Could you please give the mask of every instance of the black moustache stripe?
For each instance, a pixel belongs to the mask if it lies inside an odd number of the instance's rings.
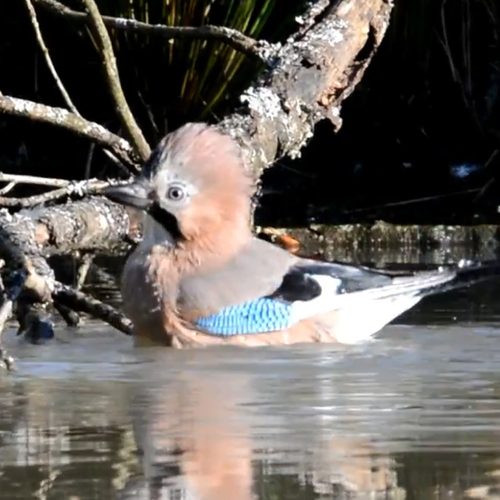
[[[148,214],[170,234],[175,240],[180,241],[184,239],[184,237],[181,231],[177,218],[169,212],[161,207],[157,202],[154,202],[148,211]]]

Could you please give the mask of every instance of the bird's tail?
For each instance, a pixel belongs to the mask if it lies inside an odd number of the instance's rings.
[[[500,260],[495,260],[482,262],[472,261],[463,259],[456,264],[447,266],[444,275],[449,275],[448,279],[444,280],[440,283],[433,284],[429,283],[430,286],[422,288],[420,292],[421,296],[426,296],[449,291],[470,286],[495,277],[500,275]],[[443,267],[439,270],[429,272],[438,275],[443,272]]]
[[[444,266],[436,270],[428,271],[419,271],[410,275],[394,275],[390,284],[347,294],[337,294],[330,296],[328,302],[322,305],[331,309],[360,305],[363,300],[391,299],[402,296],[419,298],[468,286],[500,275],[500,261],[476,262],[463,260],[454,265]]]

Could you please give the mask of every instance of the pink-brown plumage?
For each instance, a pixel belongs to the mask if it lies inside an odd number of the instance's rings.
[[[179,216],[180,227],[186,241],[173,251],[170,257],[177,267],[182,268],[182,273],[188,273],[195,267],[198,272],[200,265],[203,270],[219,265],[236,254],[251,238],[250,223],[251,196],[253,192],[253,183],[243,167],[239,149],[231,138],[203,124],[189,124],[165,138],[159,147],[188,177],[195,177],[199,190],[189,206]]]

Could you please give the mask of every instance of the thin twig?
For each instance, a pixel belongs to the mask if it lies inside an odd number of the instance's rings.
[[[30,0],[25,0],[38,43],[43,53],[48,67],[59,89],[68,108],[74,113],[79,116],[81,115],[73,103],[56,70],[47,47],[43,38],[39,24],[36,12]],[[103,153],[115,163],[120,164],[119,160],[110,151],[103,147]],[[91,147],[93,148],[94,144],[92,143]]]
[[[26,4],[35,33],[36,38],[41,49],[48,67],[67,106],[74,114],[81,116],[77,109],[74,105],[59,76],[52,61],[47,47],[44,41],[38,21],[36,12],[30,0],[25,0]]]
[[[36,176],[17,174],[7,174],[0,171],[0,182],[8,182],[9,184],[14,183],[15,185],[20,184],[38,185],[42,186],[62,188],[62,187],[66,187],[73,182],[65,179],[53,178],[49,178]],[[93,179],[88,182],[103,182],[96,179]]]
[[[476,203],[485,193],[495,181],[496,180],[495,175],[492,175],[485,184],[480,190],[476,197],[472,200],[472,203]],[[499,149],[496,149],[490,156],[486,162],[483,167],[483,169],[486,169],[492,162],[496,157],[500,151]]]
[[[17,183],[13,181],[12,181],[8,183],[4,188],[0,189],[0,196],[2,196],[6,194],[12,190],[16,185]]]
[[[76,289],[81,290],[84,284],[91,266],[93,261],[94,257],[91,253],[87,253],[83,255],[80,261],[77,272],[77,278]]]
[[[68,181],[64,187],[38,195],[35,195],[23,198],[0,197],[0,207],[21,208],[27,208],[53,201],[66,197],[76,196],[77,197],[83,197],[87,195],[96,194],[100,192],[104,187],[109,186],[110,182],[94,180],[92,181],[79,181],[81,182]],[[61,181],[61,185],[64,180],[54,179],[49,179],[53,181]]]
[[[139,160],[134,153],[133,149],[128,141],[114,134],[97,123],[89,121],[81,117],[62,108],[53,107],[31,101],[9,96],[3,96],[0,91],[0,113],[23,117],[57,126],[73,132],[111,150],[114,155],[126,166],[129,172],[136,173],[139,171],[138,166]]]
[[[0,206],[3,207],[15,208],[19,209],[32,207],[60,199],[68,195],[68,190],[65,188],[62,188],[46,193],[39,195],[35,195],[24,198],[18,198],[0,197]]]
[[[182,38],[204,40],[218,40],[225,43],[240,52],[246,55],[263,59],[260,49],[264,43],[247,36],[237,30],[220,26],[206,25],[199,27],[175,27],[163,25],[152,25],[132,19],[109,17],[111,16],[102,16],[102,20],[108,28],[112,28],[116,30],[137,33],[158,35],[167,39],[178,39]],[[85,22],[87,15],[84,13],[73,10],[55,0],[35,0],[35,2],[49,9],[51,12],[78,22]]]
[[[107,79],[110,92],[115,104],[120,120],[136,151],[143,161],[146,161],[150,155],[151,151],[149,146],[134,118],[126,100],[121,84],[118,70],[111,40],[98,8],[94,0],[81,0],[87,9],[89,14],[88,19],[98,39],[99,50]]]
[[[87,156],[86,162],[84,170],[84,177],[86,180],[89,179],[91,170],[91,166],[94,152],[95,144],[91,143],[89,148],[89,152]]]
[[[405,200],[378,205],[343,211],[344,214],[350,214],[364,212],[384,208],[390,207],[401,206],[412,204],[425,202],[464,194],[474,193],[480,191],[480,188],[473,188],[471,189],[463,190],[451,193],[430,196],[413,199]]]

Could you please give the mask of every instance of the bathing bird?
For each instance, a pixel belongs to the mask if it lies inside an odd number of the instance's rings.
[[[318,261],[293,254],[278,246],[254,236],[251,229],[251,199],[254,192],[254,183],[244,167],[240,146],[235,140],[215,127],[202,123],[188,123],[163,138],[147,160],[140,174],[127,184],[109,186],[103,193],[113,201],[145,212],[143,239],[128,257],[123,270],[121,289],[124,311],[132,321],[134,336],[173,347],[203,346],[213,344],[233,344],[250,346],[310,342],[354,343],[370,339],[387,324],[415,305],[425,296],[477,281],[478,276],[498,271],[497,263],[486,265],[465,262],[435,270],[402,274],[368,267]]]

